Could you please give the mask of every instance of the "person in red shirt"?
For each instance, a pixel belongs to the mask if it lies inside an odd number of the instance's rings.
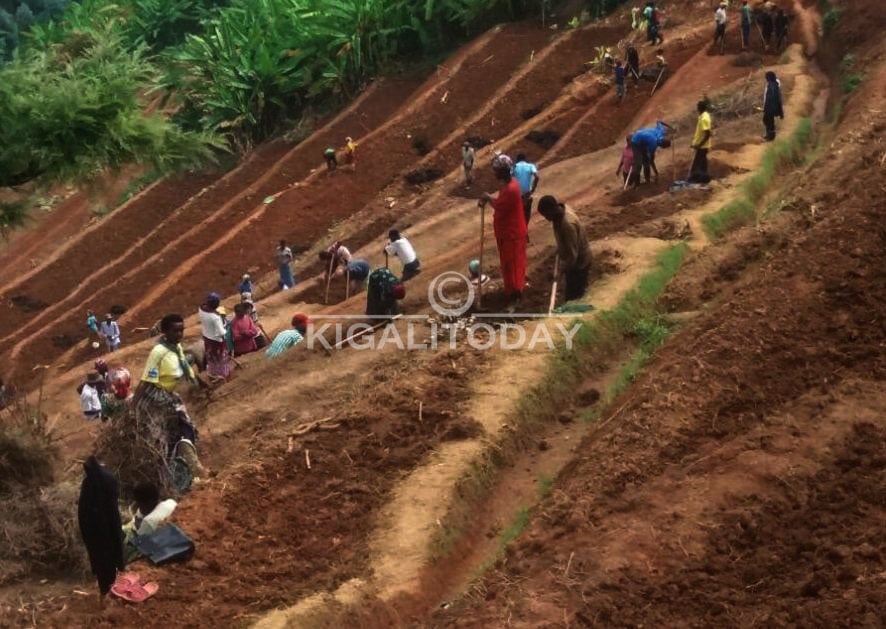
[[[231,324],[234,344],[234,354],[238,356],[256,351],[258,349],[256,338],[260,333],[253,320],[249,315],[249,310],[246,303],[239,303],[234,307],[235,317]]]
[[[496,197],[486,192],[479,201],[480,208],[490,203],[494,210],[493,223],[494,231],[500,258],[500,264],[505,293],[510,302],[509,310],[513,311],[519,304],[525,284],[527,257],[527,227],[524,213],[521,189],[519,183],[512,177],[513,161],[506,155],[498,154],[493,157],[492,165],[495,176],[503,185]]]

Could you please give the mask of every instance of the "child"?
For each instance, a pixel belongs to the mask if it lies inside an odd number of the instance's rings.
[[[99,336],[99,330],[97,318],[93,310],[88,310],[87,313],[86,324],[88,328],[94,336]]]
[[[632,135],[627,135],[625,147],[623,149],[620,161],[615,175],[623,175],[623,184],[626,188],[629,178],[633,184],[637,179],[633,170],[633,150],[631,146]]]
[[[244,274],[241,279],[241,283],[239,284],[238,291],[241,295],[247,292],[251,297],[255,292],[255,286],[249,274]]]
[[[619,101],[623,100],[625,93],[625,71],[621,60],[615,60],[614,77],[615,81],[616,95]]]

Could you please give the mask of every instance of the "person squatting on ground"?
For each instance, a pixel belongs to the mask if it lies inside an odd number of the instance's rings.
[[[291,250],[287,245],[286,240],[280,240],[277,248],[275,252],[275,261],[278,267],[279,279],[279,283],[281,290],[288,290],[295,285],[295,278],[291,266],[294,258]]]
[[[775,118],[784,118],[780,88],[780,83],[774,71],[767,71],[765,75],[766,85],[764,89],[763,106],[763,121],[765,129],[764,139],[768,141],[774,140],[776,136],[776,129]]]
[[[631,147],[633,154],[633,166],[637,173],[637,183],[639,183],[639,172],[641,168],[646,183],[651,182],[651,171],[658,180],[658,173],[655,161],[656,152],[659,147],[666,148],[670,146],[670,141],[667,137],[669,126],[662,121],[658,121],[655,127],[648,127],[637,130],[631,136]]]
[[[404,282],[414,277],[420,273],[420,262],[412,245],[406,237],[400,234],[399,230],[391,229],[388,234],[389,242],[384,248],[386,254],[397,257],[403,263],[401,282]]]
[[[91,454],[83,464],[84,474],[78,500],[78,522],[80,533],[86,547],[91,569],[97,580],[99,589],[99,607],[104,607],[104,599],[116,579],[117,573],[123,571],[125,567],[123,549],[123,534],[118,506],[119,494],[118,484],[113,474],[98,462],[95,456]]]
[[[248,294],[251,296],[255,296],[255,284],[251,278],[250,274],[244,274],[238,287],[238,293],[243,294]]]
[[[481,272],[479,259],[471,259],[468,264],[468,271],[470,280],[472,284],[484,285],[490,280],[489,276]]]
[[[127,564],[137,559],[142,555],[135,545],[135,537],[146,537],[157,531],[173,513],[177,506],[177,502],[173,499],[160,500],[160,491],[155,483],[140,483],[133,488],[133,495],[135,511],[131,520],[122,526],[124,545],[124,559]]]
[[[475,159],[475,150],[469,141],[465,141],[462,146],[462,164],[464,172],[465,182],[465,186],[468,187],[473,183],[473,170]]]
[[[527,227],[524,214],[520,186],[512,177],[513,161],[507,155],[501,154],[493,156],[492,165],[495,178],[503,184],[496,197],[485,192],[477,204],[482,208],[488,203],[494,208],[493,227],[500,258],[500,270],[503,281],[505,295],[509,302],[509,309],[514,310],[520,303],[525,285],[525,279],[527,259]]]
[[[310,319],[306,314],[299,312],[294,315],[291,320],[291,329],[284,330],[278,333],[265,352],[267,358],[272,359],[282,354],[303,341],[307,333],[308,326],[310,325]]]
[[[698,119],[691,146],[695,153],[690,169],[688,182],[704,184],[709,183],[711,179],[708,173],[708,163],[707,156],[712,144],[712,120],[708,108],[707,100],[701,100],[697,104]]]
[[[724,52],[726,27],[728,19],[726,10],[727,2],[720,2],[715,12],[715,32],[713,44],[715,48],[719,45],[721,54]]]
[[[99,327],[99,334],[104,340],[106,348],[109,353],[115,351],[119,348],[121,340],[121,335],[119,325],[114,319],[112,314],[107,313],[104,320]]]
[[[220,296],[216,293],[210,293],[197,312],[201,325],[207,373],[213,378],[226,379],[230,376],[231,364],[229,350],[226,343],[227,330],[224,318],[219,312],[220,308]]]
[[[565,285],[565,301],[579,299],[586,294],[592,259],[589,243],[583,227],[577,215],[566,205],[557,201],[554,196],[543,196],[539,203],[538,212],[551,223],[557,244],[557,250],[560,261],[560,272],[564,273]]]
[[[623,147],[619,163],[616,172],[616,177],[621,176],[624,188],[628,185],[629,179],[632,186],[636,186],[639,182],[639,171],[634,168],[634,156],[632,146],[632,135],[628,135],[626,138],[625,146]]]
[[[528,162],[525,155],[521,153],[517,155],[515,164],[513,170],[513,176],[519,184],[522,198],[524,214],[527,225],[530,221],[534,194],[540,181],[537,166],[533,163]]]
[[[625,69],[622,64],[621,60],[616,60],[614,68],[614,81],[616,93],[616,96],[619,101],[624,98],[625,92]]]
[[[168,314],[161,319],[161,337],[148,356],[143,373],[132,400],[132,405],[136,422],[150,446],[167,460],[174,451],[179,441],[184,441],[186,446],[180,453],[186,461],[193,477],[204,472],[196,453],[197,431],[180,396],[175,390],[184,382],[190,385],[207,386],[195,373],[185,356],[181,343],[184,335],[184,318],[177,314]]]

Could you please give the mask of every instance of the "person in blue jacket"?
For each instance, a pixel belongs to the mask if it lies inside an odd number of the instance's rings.
[[[670,144],[667,134],[671,127],[662,121],[658,121],[654,127],[641,128],[632,134],[631,145],[634,157],[634,167],[639,171],[641,167],[646,183],[650,182],[650,170],[654,173],[657,181],[658,173],[655,163],[655,153],[659,147],[667,148]]]

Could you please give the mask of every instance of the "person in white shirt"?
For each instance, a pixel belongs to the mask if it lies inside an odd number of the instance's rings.
[[[93,420],[101,418],[101,394],[103,389],[104,381],[99,373],[93,371],[88,374],[86,381],[79,389],[81,410],[85,419],[89,420]]]
[[[388,234],[390,243],[385,246],[385,252],[398,258],[403,265],[401,281],[405,282],[415,276],[420,272],[420,263],[413,246],[398,230],[392,229]]]
[[[106,346],[108,352],[112,352],[118,349],[120,345],[121,337],[118,323],[114,320],[112,314],[109,313],[105,315],[105,320],[99,325],[99,333],[104,339]]]
[[[715,29],[714,46],[720,45],[721,55],[723,52],[723,47],[725,43],[725,33],[727,21],[726,6],[726,2],[721,2],[715,12]]]
[[[141,483],[133,489],[136,510],[132,520],[123,526],[125,550],[125,556],[127,563],[138,558],[140,554],[134,543],[136,537],[151,535],[159,529],[173,513],[177,506],[177,502],[172,499],[160,500],[160,493],[158,487],[152,483]]]
[[[227,331],[222,317],[218,312],[220,305],[220,295],[211,292],[207,297],[205,302],[200,308],[198,313],[201,324],[206,365],[206,369],[210,376],[217,378],[227,379],[230,374],[230,354],[225,341]]]

